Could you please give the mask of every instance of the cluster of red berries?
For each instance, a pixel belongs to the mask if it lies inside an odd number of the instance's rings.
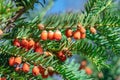
[[[79,70],[80,68],[80,70],[83,69],[85,70],[86,74],[91,75],[93,73],[91,69],[88,67],[87,66],[87,61],[85,60],[84,59],[81,63]]]
[[[25,51],[31,50],[29,49],[34,49],[34,51],[38,53],[43,54],[43,49],[39,43],[34,41],[33,39],[26,40],[28,39],[24,38],[21,40],[20,40],[16,38],[15,40],[14,38],[13,44],[14,46],[21,47],[25,49],[27,50]]]
[[[68,50],[62,50],[57,53],[57,57],[62,61],[64,62],[67,58],[68,57],[72,56],[72,53]]]
[[[22,62],[22,57],[10,57],[9,60],[9,64],[10,66],[14,66],[15,67],[15,71],[19,71],[21,69],[20,66]],[[22,71],[24,72],[28,72],[30,68],[29,65],[30,64],[24,63],[22,67]]]
[[[22,58],[20,57],[10,57],[9,60],[9,65],[11,66],[15,66],[15,71],[22,71],[26,73],[28,73],[30,70],[30,65],[27,63],[23,63],[22,67],[19,66],[22,64]],[[35,76],[39,75],[40,73],[43,78],[47,78],[48,76],[52,76],[54,73],[54,69],[51,67],[49,67],[46,69],[41,66],[36,67],[38,66],[34,66],[32,69],[32,74]]]
[[[65,33],[66,37],[69,37],[67,38],[72,37],[77,40],[79,39],[83,39],[86,38],[86,29],[82,26],[80,24],[77,26],[77,30],[73,31],[71,31],[73,30],[69,28],[67,29],[66,29]],[[94,34],[96,33],[96,29],[93,27],[91,27],[90,30],[91,33]]]
[[[32,74],[35,76],[38,76],[39,74],[43,77],[41,78],[48,78],[48,76],[52,76],[54,73],[54,69],[52,67],[44,68],[41,66],[34,66],[32,70]]]
[[[42,31],[40,36],[41,40],[49,40],[47,39],[51,40],[55,40],[58,41],[62,39],[62,35],[60,31],[58,30],[57,30],[54,32],[51,30],[47,32],[48,31],[44,30]]]
[[[43,31],[41,32],[40,36],[41,40],[45,40],[43,41],[48,40],[54,40],[58,41],[62,39],[62,35],[60,31],[58,29],[54,32],[51,30],[47,31],[44,29],[44,25],[42,24],[38,24],[38,29]]]
[[[44,26],[43,24],[39,24],[38,27],[41,31],[42,30],[44,31],[42,31],[40,36],[42,40],[48,40],[46,39],[53,40],[57,40],[58,41],[62,39],[62,35],[60,31],[58,30],[54,31],[56,32],[51,31],[51,30],[47,32],[48,31],[44,30]],[[82,25],[78,24],[77,26],[77,30],[73,31],[72,30],[71,28],[67,28],[65,32],[65,34],[67,38],[72,37],[77,40],[79,39],[83,39],[86,38],[86,30]],[[90,27],[90,31],[92,34],[96,34],[96,29],[94,27]]]

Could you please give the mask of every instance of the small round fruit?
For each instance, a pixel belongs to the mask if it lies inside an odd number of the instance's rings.
[[[66,60],[66,56],[61,50],[60,53],[59,51],[57,55],[60,60],[64,62]]]
[[[93,26],[92,28],[91,26],[90,31],[92,34],[96,34],[97,31],[96,30]]]
[[[24,48],[28,49],[28,44],[29,44],[27,39],[23,38],[21,41],[21,46]]]
[[[50,30],[48,33],[48,38],[49,40],[53,40],[54,38],[54,32]]]
[[[57,29],[54,33],[54,39],[58,41],[62,39],[62,35],[60,31],[58,30]]]
[[[81,33],[81,39],[82,39],[86,38],[86,33]]]
[[[46,30],[43,30],[40,37],[42,40],[47,40],[48,34]]]
[[[39,68],[39,70],[40,74],[44,74],[45,70],[42,66],[37,67]]]
[[[73,38],[77,40],[81,38],[81,34],[79,30],[76,30],[73,34]]]
[[[66,37],[72,37],[73,33],[73,31],[69,28],[67,29],[66,29],[65,33]]]
[[[20,57],[16,57],[14,61],[14,64],[20,65],[22,62],[22,58]]]
[[[1,77],[0,80],[7,80],[5,77]]]
[[[14,38],[13,44],[14,46],[19,47],[20,47],[20,41],[16,38],[15,40]]]
[[[91,75],[92,74],[92,70],[88,67],[85,68],[86,74]]]
[[[64,62],[67,58],[66,55],[64,55],[59,59]]]
[[[25,72],[25,73],[29,72],[30,68],[30,65],[26,63],[24,63],[22,67],[23,72]]]
[[[30,39],[28,43],[29,49],[34,48],[35,47],[35,43],[33,39]]]
[[[0,36],[3,35],[3,32],[0,28]]]
[[[14,63],[15,57],[10,57],[9,60],[9,64],[10,66],[14,66]]]
[[[85,28],[81,26],[81,27],[78,28],[78,30],[82,33],[86,33],[86,29]]]
[[[39,30],[43,30],[44,29],[44,25],[42,24],[38,24],[38,28]]]
[[[39,75],[40,74],[39,69],[37,66],[34,66],[32,70],[32,74],[35,76]]]
[[[37,47],[36,49],[35,47],[35,52],[40,53],[38,54],[43,54],[43,48],[41,47]]]
[[[48,69],[48,73],[51,77],[54,73],[54,71],[53,67],[49,67],[46,69]]]
[[[42,78],[48,78],[49,74],[48,76],[48,71],[46,69],[42,75],[41,73]]]

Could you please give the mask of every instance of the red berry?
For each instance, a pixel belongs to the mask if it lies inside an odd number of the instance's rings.
[[[20,57],[16,57],[14,61],[15,64],[20,65],[22,62],[22,58]]]
[[[35,47],[35,52],[40,53],[38,54],[43,54],[43,51],[42,47],[37,47],[36,49]]]
[[[48,76],[48,73],[43,72],[45,73],[41,75],[43,79],[44,78],[48,78],[49,74]]]
[[[58,55],[58,57],[61,61],[65,61],[66,60],[66,56],[62,51],[58,52],[57,57]]]
[[[51,76],[53,76],[54,72],[55,74],[53,67],[49,67],[47,68],[48,70],[48,74]]]
[[[82,39],[86,38],[86,33],[81,33],[81,39]]]
[[[91,75],[92,74],[92,70],[88,67],[85,68],[86,74]]]
[[[90,31],[92,34],[96,34],[97,31],[96,30],[93,26],[92,28],[91,26]]]
[[[21,40],[21,46],[26,49],[28,49],[28,44],[29,44],[27,40],[24,38]]]
[[[42,74],[44,74],[45,70],[42,66],[37,67],[39,68],[39,72]]]
[[[14,66],[14,63],[15,57],[10,57],[9,60],[9,64],[10,66]]]
[[[23,72],[25,72],[25,73],[29,72],[30,68],[30,65],[26,63],[24,63],[22,67]]]
[[[39,72],[39,68],[36,66],[34,66],[32,70],[32,74],[35,76],[39,75],[40,73]]]
[[[81,27],[78,28],[78,30],[82,33],[86,33],[86,29],[85,28],[81,26]]]
[[[42,40],[47,40],[48,34],[46,30],[43,30],[40,37],[41,37]]]
[[[0,35],[3,35],[3,32],[0,28]]]
[[[14,38],[13,45],[19,47],[20,47],[20,41],[16,38],[15,40]]]
[[[65,35],[68,37],[72,37],[73,33],[73,32],[69,27],[67,30],[66,28]]]
[[[35,47],[35,43],[33,39],[30,39],[28,43],[29,50],[30,49]]]
[[[78,40],[79,39],[81,38],[81,34],[79,30],[76,30],[73,34],[74,39]]]
[[[54,39],[58,41],[62,39],[62,35],[60,31],[58,30],[57,29],[54,33]]]
[[[54,32],[50,30],[48,33],[48,38],[49,40],[53,40],[54,38]]]
[[[0,80],[6,80],[6,78],[5,77],[1,77]]]

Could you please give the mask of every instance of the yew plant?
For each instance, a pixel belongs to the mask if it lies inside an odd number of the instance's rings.
[[[102,72],[105,69],[112,70],[113,65],[108,62],[112,62],[114,56],[119,56],[120,50],[120,15],[114,15],[111,10],[113,9],[114,1],[112,0],[88,0],[85,6],[85,10],[76,13],[72,12],[67,12],[63,14],[46,15],[47,12],[51,7],[54,2],[55,1],[49,0],[50,1],[42,0],[0,0],[0,80],[54,80],[53,76],[60,76],[64,80],[91,80],[96,79],[95,77],[96,71],[99,72],[98,77],[100,78],[104,77]],[[28,11],[34,9],[34,4],[39,4],[42,6],[41,13],[32,20],[28,19],[27,20],[28,16],[24,16],[30,12]],[[73,57],[75,55],[79,56],[80,61],[76,61],[77,59]],[[88,64],[92,64],[92,67],[89,67]],[[91,68],[94,67],[94,69]]]

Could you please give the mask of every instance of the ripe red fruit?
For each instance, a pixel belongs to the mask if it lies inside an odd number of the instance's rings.
[[[14,63],[15,57],[10,57],[9,60],[9,64],[10,66],[14,66]]]
[[[20,57],[16,57],[14,61],[14,64],[20,65],[22,62],[22,58]]]
[[[24,48],[28,49],[28,42],[24,37],[21,41],[21,46]]]
[[[35,43],[33,39],[30,39],[28,43],[29,50],[30,49],[35,47]]]
[[[40,42],[36,42],[35,44],[35,48],[40,47],[41,47],[39,43]]]
[[[50,30],[48,33],[48,38],[49,40],[53,40],[54,38],[54,32]]]
[[[0,80],[6,80],[6,78],[5,77],[1,77]]]
[[[35,47],[35,52],[40,53],[38,54],[43,54],[43,48],[41,47],[37,47],[36,49]]]
[[[48,68],[48,72],[49,76],[53,76],[54,72],[54,71],[53,67],[48,67],[47,70]]]
[[[68,37],[72,37],[73,33],[73,32],[69,27],[67,30],[66,28],[65,35]]]
[[[30,65],[26,63],[24,63],[22,67],[23,72],[25,72],[25,73],[29,72],[30,68]]]
[[[62,39],[62,35],[60,31],[58,30],[57,29],[54,33],[54,39],[58,41]]]
[[[81,27],[78,28],[78,30],[82,33],[86,33],[86,29],[85,28],[81,26]]]
[[[91,26],[90,31],[92,34],[96,34],[97,31],[96,30],[93,26],[92,28]]]
[[[48,78],[49,74],[48,76],[48,71],[46,69],[46,72],[45,70],[43,74],[41,74],[42,78]]]
[[[48,34],[46,30],[43,30],[40,37],[41,37],[42,40],[47,40]]]
[[[76,30],[73,34],[74,39],[78,40],[79,39],[81,38],[81,34],[79,30]]]
[[[38,24],[38,28],[39,30],[43,30],[44,29],[44,25],[42,24]]]
[[[58,52],[57,57],[58,55],[58,57],[61,61],[65,61],[66,60],[66,56],[62,51]]]
[[[39,75],[40,74],[39,69],[37,66],[34,66],[32,70],[32,74],[35,76]]]
[[[92,70],[88,67],[85,68],[86,74],[91,75],[92,74]]]
[[[82,39],[86,38],[86,33],[81,33],[81,39]]]
[[[3,32],[0,28],[0,35],[3,35]]]
[[[14,38],[13,45],[19,47],[20,47],[20,41],[16,38],[15,40]]]
[[[42,66],[37,67],[39,68],[39,70],[40,74],[44,74],[45,70]]]

